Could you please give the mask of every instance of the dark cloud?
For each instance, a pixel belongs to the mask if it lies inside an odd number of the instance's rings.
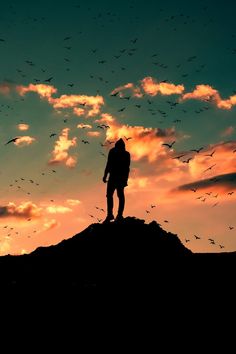
[[[1,206],[0,207],[0,217],[6,216],[8,214],[8,210],[7,207]]]
[[[175,191],[186,191],[192,189],[206,189],[210,187],[218,186],[223,187],[228,190],[232,189],[236,189],[236,173],[228,173],[230,174],[225,174],[216,176],[212,178],[207,179],[198,181],[192,183],[179,186]]]

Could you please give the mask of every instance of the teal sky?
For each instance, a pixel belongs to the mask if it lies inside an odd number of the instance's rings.
[[[147,96],[143,99],[132,97],[129,101],[109,96],[115,88],[130,83],[139,86],[144,77],[151,77],[159,82],[165,80],[176,85],[183,84],[186,92],[192,92],[196,85],[203,84],[218,90],[222,99],[227,99],[236,93],[236,42],[235,15],[236,5],[234,1],[215,3],[211,1],[168,1],[132,1],[69,1],[65,2],[51,1],[41,1],[37,3],[31,1],[5,2],[1,5],[0,22],[0,82],[13,87],[39,83],[53,85],[59,91],[53,96],[74,95],[103,96],[105,103],[100,112],[113,115],[119,124],[166,129],[173,128],[182,136],[188,136],[175,142],[176,153],[202,147],[206,149],[229,140],[235,142],[235,108],[227,110],[218,108],[215,104],[198,100],[187,100],[173,108],[167,101],[176,102],[180,98],[176,95]],[[8,95],[0,94],[0,106],[1,200],[2,208],[10,202],[18,203],[28,200],[38,205],[48,199],[60,199],[61,204],[62,197],[82,200],[82,205],[83,223],[76,228],[76,220],[72,229],[68,228],[65,220],[61,221],[61,229],[53,230],[52,243],[69,236],[91,222],[87,215],[92,213],[97,202],[104,207],[105,203],[104,187],[99,185],[106,160],[100,153],[108,153],[98,144],[106,139],[106,131],[101,132],[100,138],[89,138],[85,130],[78,130],[77,123],[93,124],[93,130],[98,130],[95,120],[101,117],[88,118],[75,116],[71,110],[63,110],[61,115],[56,114],[55,109],[35,93],[29,93],[22,97],[14,91]],[[48,163],[57,138],[48,138],[52,132],[59,136],[63,128],[70,128],[69,138],[77,137],[78,146],[72,149],[78,158],[78,163],[72,170],[60,165],[50,167]],[[29,124],[30,128],[25,134],[36,138],[36,142],[29,146],[18,148],[13,144],[3,145],[10,139],[21,134],[16,125],[23,122]],[[18,238],[17,244],[11,239],[11,245],[1,252],[18,252],[22,249],[29,251],[46,241]],[[25,183],[23,192],[8,186],[21,177],[31,179],[39,183],[37,187],[30,186],[32,194],[27,196],[28,187]],[[153,166],[142,159],[133,162],[132,167],[153,176]],[[182,226],[182,220],[176,213],[176,230],[184,235],[191,230],[191,225]],[[201,246],[193,246],[193,250],[210,251],[206,243]],[[38,224],[26,232],[22,223],[22,235],[31,234]],[[229,250],[236,249],[236,242],[229,240]],[[222,214],[233,214],[233,203],[228,211],[222,210]],[[171,184],[170,189],[189,182],[183,179],[182,183]],[[7,217],[2,217],[2,225],[9,224]],[[86,139],[91,143],[87,145],[81,144],[81,139]],[[224,136],[224,131],[231,126],[231,133]],[[233,219],[222,221],[224,225],[233,223]],[[136,216],[146,218],[145,212]],[[50,84],[44,81],[52,77]],[[50,245],[50,234],[46,240]],[[99,197],[95,199],[97,188]],[[130,207],[130,212],[138,212]],[[152,100],[151,106],[146,99]],[[117,112],[124,107],[124,112]],[[56,238],[56,231],[61,235]],[[148,206],[143,205],[144,212]],[[165,112],[164,118],[160,111]],[[225,170],[217,173],[224,174]]]

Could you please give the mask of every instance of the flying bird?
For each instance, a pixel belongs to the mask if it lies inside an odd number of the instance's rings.
[[[211,166],[202,172],[206,172],[210,170],[215,166],[217,165],[215,164]]]
[[[174,145],[176,141],[174,141],[170,144],[166,143],[161,144],[164,146],[166,146],[170,148],[171,149],[173,145]]]
[[[53,78],[54,77],[51,77],[43,81],[45,82],[49,82],[50,83]]]
[[[200,149],[194,149],[190,150],[190,151],[198,153],[202,150],[203,150],[203,147],[198,148]]]
[[[209,157],[213,157],[213,156],[216,151],[215,149],[211,154],[209,154],[203,155]]]
[[[54,133],[51,133],[50,136],[50,138],[56,136],[58,134]]]
[[[126,140],[127,141],[131,139],[132,139],[132,137],[128,137],[124,136],[124,137]]]
[[[7,142],[4,144],[6,145],[10,143],[15,142],[20,138],[18,137],[14,137],[16,138],[11,139]]]
[[[179,159],[185,156],[185,154],[184,154],[171,158],[174,159]]]
[[[195,235],[194,236],[196,240],[200,240],[201,238],[199,236]]]

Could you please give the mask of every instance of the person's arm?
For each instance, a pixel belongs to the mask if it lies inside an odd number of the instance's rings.
[[[130,169],[130,155],[128,152],[127,157],[127,162],[126,169],[127,167],[126,172],[126,185],[128,185],[128,181]]]
[[[106,165],[103,178],[103,182],[106,183],[107,181],[107,177],[108,173],[110,173],[111,156],[111,151],[110,149],[108,156],[107,164]]]

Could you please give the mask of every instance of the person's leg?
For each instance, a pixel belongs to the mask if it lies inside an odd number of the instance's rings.
[[[111,220],[114,219],[113,212],[113,196],[115,189],[115,185],[109,181],[108,180],[107,189],[107,195],[106,193],[107,201],[107,215]]]
[[[122,218],[123,217],[123,213],[125,204],[125,202],[124,187],[118,187],[117,190],[117,194],[119,201],[118,214],[118,218]]]

